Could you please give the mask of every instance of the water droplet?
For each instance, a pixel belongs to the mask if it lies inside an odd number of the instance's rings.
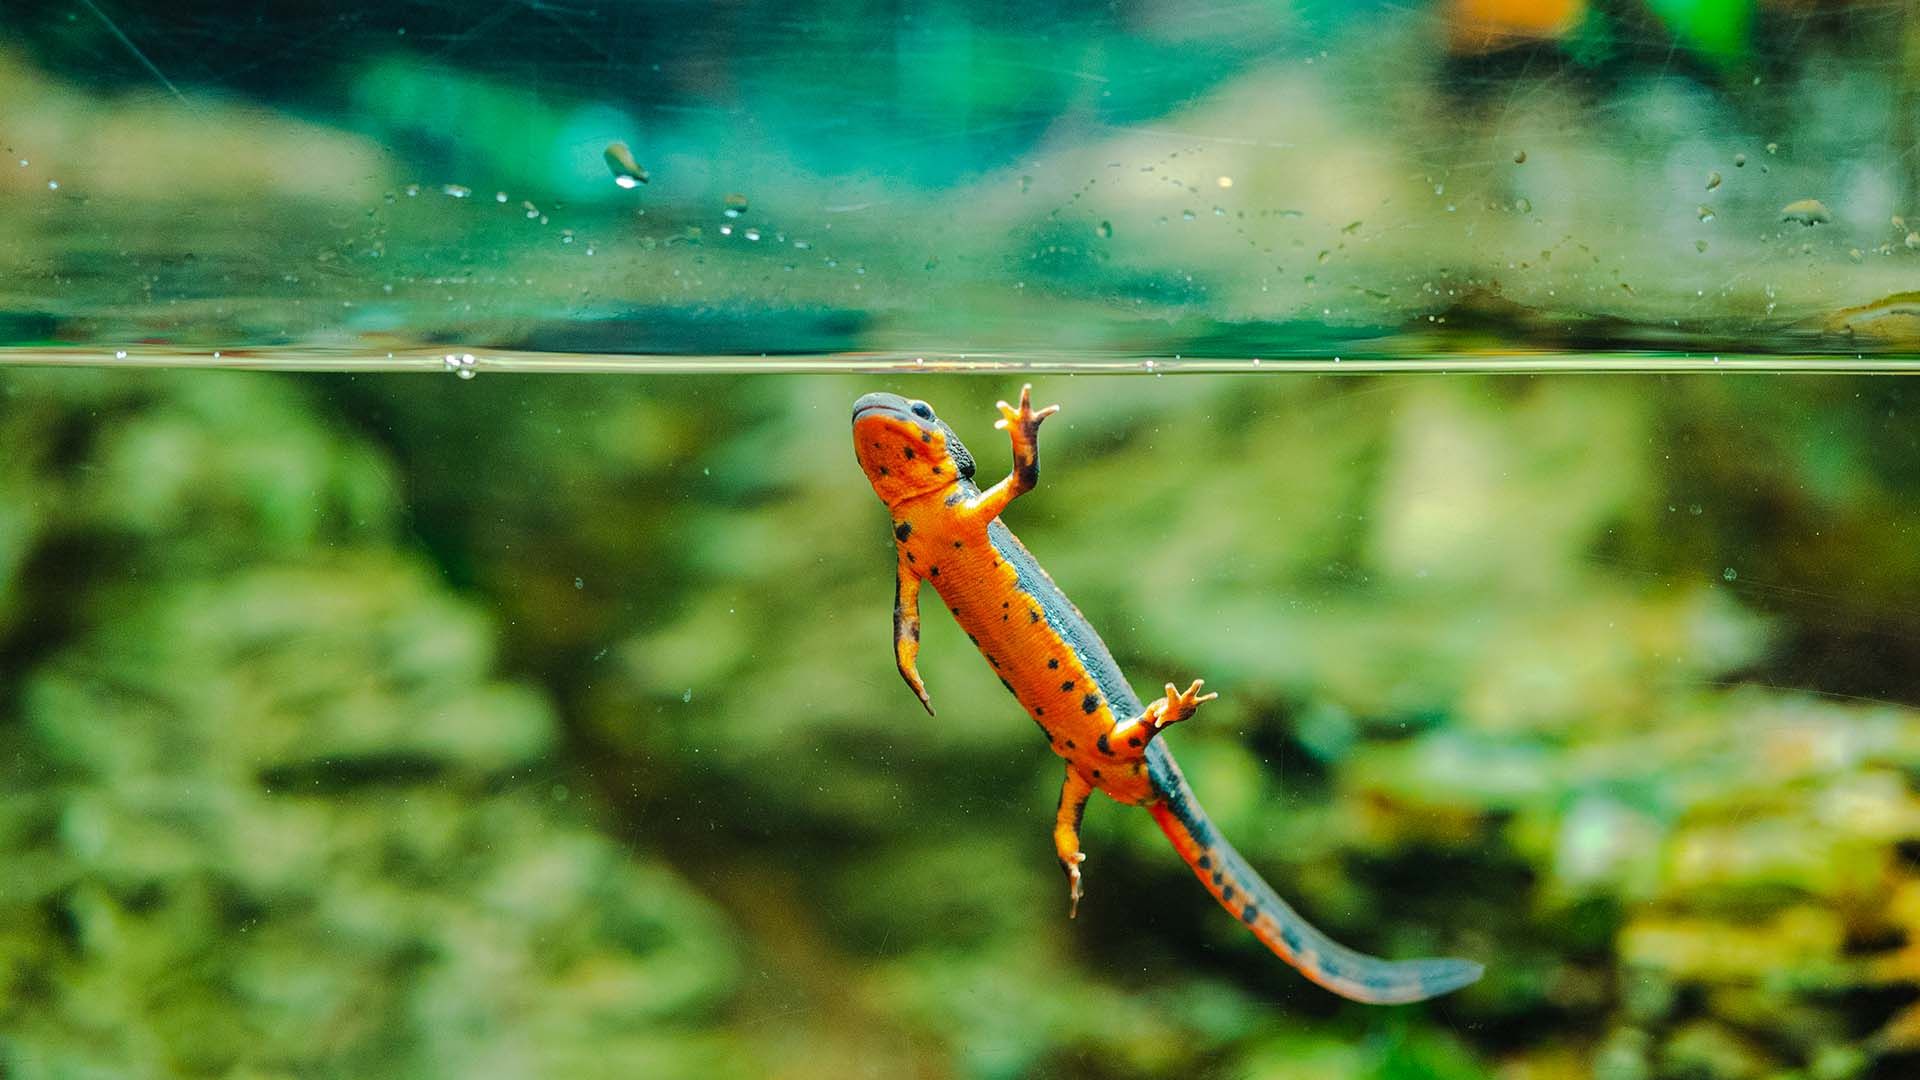
[[[616,141],[609,144],[603,152],[603,157],[614,177],[616,185],[622,188],[631,189],[648,182],[650,178],[647,170],[636,161],[625,142]]]
[[[1720,186],[1722,182],[1722,175],[1717,171],[1710,171],[1706,182],[1705,189],[1711,191]]]
[[[452,198],[463,199],[471,195],[471,189],[463,185],[449,183],[443,185],[441,189],[442,193]]]
[[[1520,149],[1515,152],[1513,156],[1513,162],[1516,164],[1523,164],[1527,161],[1528,157],[1526,150]]]
[[[746,212],[749,207],[749,201],[745,195],[738,193],[731,193],[725,196],[723,205],[725,215],[730,218],[737,218]]]
[[[1737,573],[1734,568],[1728,567],[1723,569],[1722,576],[1725,581],[1731,582],[1737,579]]]
[[[1702,204],[1697,208],[1697,216],[1699,221],[1703,222],[1712,222],[1715,218],[1715,211],[1709,206]]]
[[[1110,221],[1102,220],[1096,228],[1097,235],[1103,239],[1110,239],[1113,234],[1113,227]]]
[[[1795,222],[1808,226],[1831,222],[1832,216],[1827,207],[1817,199],[1800,199],[1783,206],[1780,212],[1782,221]]]

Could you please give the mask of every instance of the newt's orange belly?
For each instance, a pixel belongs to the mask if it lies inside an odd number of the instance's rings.
[[[1117,717],[1075,650],[1048,621],[1044,604],[1020,587],[1014,567],[981,538],[979,544],[946,540],[947,550],[938,557],[939,573],[928,578],[1000,679],[1044,731],[1054,752],[1079,767],[1101,790],[1122,803],[1141,803],[1151,799],[1144,766],[1135,749],[1112,746],[1107,739],[1117,722],[1129,717]]]

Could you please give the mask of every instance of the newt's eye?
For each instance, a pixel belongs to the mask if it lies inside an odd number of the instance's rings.
[[[917,416],[923,419],[931,420],[933,417],[933,413],[929,405],[925,402],[915,400],[910,405],[910,410]]]

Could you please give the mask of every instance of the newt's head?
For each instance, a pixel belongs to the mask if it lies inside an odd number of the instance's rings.
[[[974,460],[956,435],[925,402],[887,393],[871,393],[860,398],[854,405],[852,421],[856,457],[878,496],[890,506],[910,498],[943,489],[974,475]]]

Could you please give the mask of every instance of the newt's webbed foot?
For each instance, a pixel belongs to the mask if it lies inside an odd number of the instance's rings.
[[[1061,864],[1069,880],[1070,918],[1077,918],[1078,904],[1083,895],[1081,865],[1086,859],[1084,852],[1075,852],[1070,856],[1061,858]]]
[[[1218,693],[1199,694],[1200,689],[1204,686],[1204,680],[1195,679],[1185,691],[1179,691],[1173,683],[1165,684],[1165,695],[1147,706],[1141,721],[1150,733],[1156,734],[1168,726],[1190,718],[1202,703],[1217,699]]]
[[[1031,404],[1031,384],[1023,385],[1017,407],[1003,400],[996,404],[1002,418],[996,421],[995,428],[1010,432],[1016,476],[1034,469],[1037,463],[1037,431],[1042,421],[1060,410],[1057,404],[1035,411]]]

